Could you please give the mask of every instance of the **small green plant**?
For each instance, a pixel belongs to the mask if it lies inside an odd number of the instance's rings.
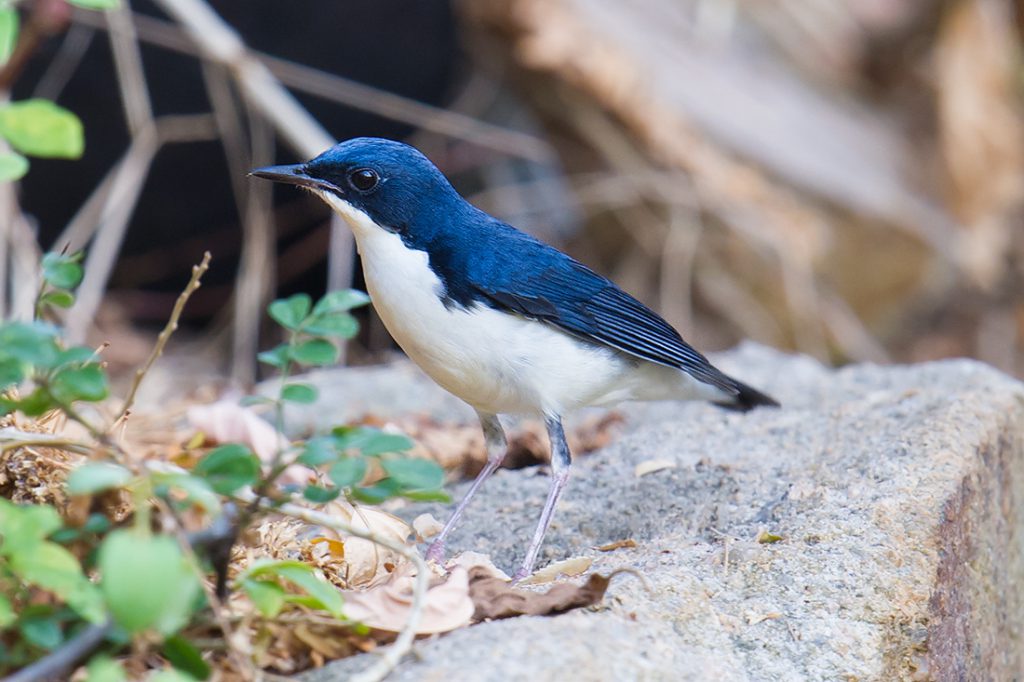
[[[191,631],[208,632],[209,614],[221,597],[204,586],[203,578],[214,572],[224,588],[227,550],[239,533],[268,513],[285,513],[296,500],[309,508],[343,497],[352,502],[378,503],[398,496],[416,500],[445,499],[442,469],[434,462],[406,456],[412,442],[404,436],[363,427],[340,426],[320,435],[282,445],[269,463],[261,461],[247,444],[225,443],[204,454],[190,470],[170,467],[148,468],[109,435],[112,427],[79,407],[105,400],[109,393],[107,374],[92,349],[65,346],[59,326],[43,321],[54,309],[71,305],[82,275],[80,254],[47,254],[43,260],[43,280],[36,306],[37,321],[0,323],[0,412],[39,416],[55,410],[85,427],[92,438],[78,441],[47,434],[0,434],[0,448],[8,451],[31,445],[54,447],[88,456],[67,476],[66,491],[71,497],[124,491],[131,501],[132,515],[118,524],[95,512],[82,527],[69,527],[52,505],[22,506],[0,499],[0,627],[0,673],[14,670],[60,649],[89,628],[105,628],[87,667],[90,680],[121,680],[127,676],[113,656],[130,648],[157,654],[172,667],[150,678],[202,681],[212,673]],[[319,399],[315,387],[293,377],[298,369],[333,364],[339,356],[337,342],[352,337],[359,328],[351,309],[368,303],[365,295],[354,291],[331,292],[316,302],[303,294],[271,303],[267,312],[283,329],[286,341],[258,358],[279,372],[279,388],[275,398],[255,397],[246,401],[271,407],[280,428],[285,404],[308,405]],[[343,619],[341,594],[311,566],[298,560],[255,560],[231,582],[265,618],[273,618],[291,604],[333,619]],[[206,269],[207,258],[194,274],[145,368],[159,356],[185,301]],[[198,538],[219,525],[230,529],[216,537],[219,558],[202,555]],[[278,483],[282,473],[293,466],[305,467],[313,483],[290,487]],[[185,512],[207,518],[209,527],[186,534],[180,522]],[[142,376],[140,372],[120,414],[124,415]],[[363,483],[373,469],[382,477],[370,484]]]
[[[30,167],[27,157],[77,159],[82,155],[84,148],[84,136],[81,122],[76,115],[48,100],[39,98],[0,104],[0,135],[14,151],[0,151],[0,182],[16,180],[24,176]],[[0,0],[0,67],[7,63],[17,46],[20,32],[20,20],[17,7],[20,3],[16,0]],[[87,9],[102,10],[117,8],[120,0],[68,0],[70,4]]]

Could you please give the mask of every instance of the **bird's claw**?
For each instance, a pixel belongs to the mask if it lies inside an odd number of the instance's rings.
[[[445,547],[443,541],[436,541],[430,545],[426,553],[426,560],[431,561],[442,567],[445,562]]]

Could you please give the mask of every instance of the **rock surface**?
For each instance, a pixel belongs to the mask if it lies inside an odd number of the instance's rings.
[[[974,361],[950,361],[907,367],[854,366],[833,372],[811,360],[749,346],[715,359],[722,368],[775,395],[785,408],[740,415],[697,404],[628,405],[625,434],[604,450],[577,460],[539,563],[580,555],[593,557],[596,572],[631,566],[645,576],[647,586],[629,575],[615,578],[601,607],[550,618],[528,617],[481,624],[422,642],[389,680],[1011,680],[1024,672],[1024,385]],[[499,472],[484,487],[449,544],[449,551],[474,550],[490,554],[501,567],[512,570],[523,554],[547,487],[547,473],[534,468]],[[412,410],[468,420],[473,414],[405,365],[395,369],[347,370],[318,376],[330,413],[316,418],[335,422],[368,409],[378,413]],[[342,680],[368,665],[370,654],[334,663],[303,677],[310,681]],[[674,466],[637,477],[637,464],[666,459]],[[628,538],[638,546],[604,553],[592,548]],[[777,542],[757,542],[763,532],[781,537]],[[438,506],[429,510],[442,520],[448,509]]]

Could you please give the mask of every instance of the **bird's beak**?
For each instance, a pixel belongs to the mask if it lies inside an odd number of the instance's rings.
[[[336,187],[331,183],[308,175],[303,164],[295,164],[263,167],[250,170],[249,175],[277,182],[310,188],[337,191]]]

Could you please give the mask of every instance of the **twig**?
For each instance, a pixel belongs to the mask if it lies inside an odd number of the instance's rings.
[[[265,65],[275,77],[288,87],[328,100],[451,138],[462,140],[515,157],[542,162],[555,157],[550,148],[541,138],[388,92],[327,72],[249,49],[250,54]],[[195,56],[202,50],[173,23],[135,13],[132,17],[139,40],[165,49]],[[74,20],[81,24],[98,28],[105,27],[95,12],[75,11]]]
[[[411,649],[422,614],[430,572],[425,562],[416,549],[381,536],[368,530],[362,530],[328,515],[293,503],[285,503],[278,506],[266,500],[256,498],[255,494],[249,493],[235,495],[239,500],[248,503],[256,503],[261,509],[298,519],[311,524],[328,527],[341,533],[365,539],[394,551],[409,560],[415,565],[417,573],[408,620],[393,644],[384,651],[379,660],[361,673],[350,678],[350,682],[378,682],[386,677]]]
[[[153,123],[153,112],[142,62],[140,48],[126,0],[117,8],[104,13],[108,28],[109,40],[114,58],[115,68],[122,97],[122,101],[130,134],[134,136],[139,134]]]
[[[78,661],[99,646],[113,627],[113,622],[109,619],[106,623],[99,625],[92,625],[84,630],[51,653],[32,664],[4,678],[0,682],[37,682],[41,680],[53,679],[61,676]]]
[[[171,506],[157,496],[155,503],[161,511],[166,523],[170,525],[180,547],[185,554],[203,590],[216,623],[223,635],[228,653],[243,679],[257,679],[256,669],[251,659],[236,647],[232,627],[225,615],[223,603],[217,590],[211,587],[206,580],[194,548],[202,542],[208,543],[216,536],[223,535],[225,523],[232,532],[230,538],[225,541],[228,552],[233,542],[233,534],[234,526],[229,514],[225,514],[209,529],[209,533],[187,533]],[[221,579],[218,572],[218,584]]]
[[[200,263],[192,267],[192,275],[188,283],[177,299],[167,323],[160,333],[152,350],[144,365],[136,371],[133,381],[122,407],[113,423],[121,419],[132,407],[138,390],[146,374],[155,362],[162,354],[168,340],[178,327],[178,323],[184,307],[192,294],[200,287],[202,278],[209,266],[211,255],[207,250]]]

